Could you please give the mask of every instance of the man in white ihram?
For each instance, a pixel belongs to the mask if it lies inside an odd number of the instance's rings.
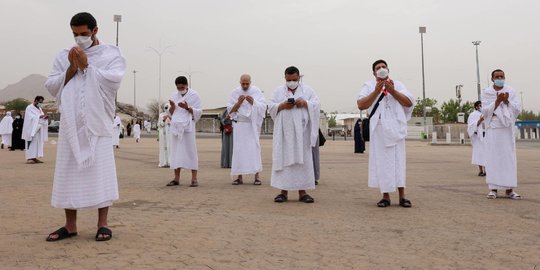
[[[240,77],[240,86],[232,91],[227,107],[229,115],[233,122],[233,127],[234,133],[233,140],[233,144],[238,146],[233,148],[231,174],[233,177],[237,177],[232,184],[237,185],[243,184],[243,180],[242,175],[255,174],[254,185],[261,185],[259,174],[262,170],[260,139],[261,126],[265,116],[267,106],[262,91],[255,86],[251,86],[251,75],[245,74]]]
[[[469,136],[471,140],[472,150],[472,159],[471,163],[479,166],[479,171],[478,176],[486,176],[485,169],[485,139],[484,118],[481,112],[481,102],[477,100],[474,105],[475,110],[470,114],[467,121],[468,125],[467,131]]]
[[[372,65],[374,80],[366,81],[363,86],[357,101],[358,109],[363,110],[368,109],[370,116],[370,133],[369,154],[368,187],[379,188],[384,197],[377,203],[377,207],[387,207],[391,204],[389,192],[399,191],[399,205],[403,207],[408,208],[412,206],[411,201],[405,198],[406,174],[406,157],[405,140],[407,133],[407,121],[411,118],[414,105],[414,97],[405,87],[403,83],[391,80],[388,75],[389,71],[386,61],[377,59]]]
[[[8,147],[6,148],[11,148],[12,142],[13,125],[13,121],[14,121],[11,115],[11,112],[7,112],[3,119],[0,122],[0,127],[1,145],[1,149],[4,149],[4,146]]]
[[[282,203],[288,200],[288,190],[298,190],[300,202],[313,203],[315,199],[305,192],[315,188],[315,180],[312,148],[316,145],[318,138],[320,107],[319,99],[312,88],[300,82],[301,77],[298,68],[292,66],[285,69],[285,79],[286,83],[275,90],[268,106],[269,112],[274,121],[271,186],[280,189],[280,193],[274,198],[274,202]]]
[[[486,198],[493,199],[497,198],[497,190],[500,189],[506,190],[506,197],[518,200],[522,197],[513,190],[517,185],[517,170],[516,145],[513,128],[516,120],[520,112],[520,100],[514,89],[510,86],[505,84],[505,74],[502,70],[498,69],[492,72],[491,77],[494,84],[483,90],[481,97],[482,105],[482,112],[485,117],[486,133],[486,158],[485,162],[486,174],[486,181],[490,190]]]
[[[48,139],[48,116],[44,114],[42,109],[44,98],[41,96],[37,96],[32,104],[28,105],[25,111],[24,121],[21,138],[26,141],[25,156],[28,164],[43,163],[43,162],[37,158],[44,156],[43,148],[45,143]]]
[[[146,133],[150,133],[151,131],[151,122],[148,120],[144,120],[144,129],[148,132]]]
[[[52,207],[65,209],[66,224],[48,236],[46,241],[56,241],[77,235],[77,209],[98,208],[97,232],[95,236],[95,241],[106,241],[112,239],[112,233],[108,226],[108,208],[119,198],[114,153],[112,146],[113,129],[112,125],[115,112],[115,97],[125,71],[126,63],[118,47],[101,43],[97,37],[98,29],[96,21],[90,13],[78,13],[71,19],[70,26],[78,46],[62,50],[57,56],[46,84],[47,89],[56,98],[61,114],[57,151],[57,156],[52,195]]]
[[[171,141],[170,126],[171,117],[169,113],[170,105],[169,103],[164,103],[164,112],[160,113],[158,121],[159,143],[159,162],[158,167],[162,168],[166,168],[170,167],[169,159],[170,159],[170,146]]]
[[[192,175],[190,187],[198,187],[197,177],[198,169],[198,156],[196,142],[196,124],[202,116],[202,104],[199,93],[189,87],[187,78],[183,75],[175,79],[177,90],[169,101],[170,106],[169,111],[171,115],[171,137],[170,168],[174,170],[174,179],[167,184],[167,186],[179,186],[181,169],[186,169],[191,170]]]
[[[113,147],[119,148],[120,138],[120,136],[122,128],[122,123],[120,118],[117,114],[114,118],[113,123],[113,130],[112,141]]]

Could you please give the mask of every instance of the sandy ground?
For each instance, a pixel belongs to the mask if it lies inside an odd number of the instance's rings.
[[[179,187],[164,187],[172,178],[172,170],[158,168],[158,145],[155,139],[145,138],[138,145],[131,138],[122,140],[120,149],[115,150],[121,198],[110,210],[110,226],[113,231],[113,240],[106,242],[94,242],[97,217],[96,210],[79,210],[78,236],[58,242],[45,242],[46,235],[63,225],[64,211],[50,207],[51,190],[57,146],[49,142],[45,148],[44,164],[26,165],[23,151],[0,151],[0,238],[0,269],[536,269],[540,269],[540,143],[518,143],[519,193],[525,198],[519,202],[502,198],[491,200],[485,198],[487,191],[484,178],[476,176],[478,170],[470,164],[471,148],[467,146],[433,146],[417,141],[407,141],[408,192],[414,208],[406,209],[397,206],[397,195],[392,193],[393,205],[385,209],[376,208],[380,195],[378,191],[367,187],[367,154],[353,154],[353,141],[329,141],[321,150],[321,184],[311,193],[317,201],[313,205],[297,202],[297,194],[290,194],[288,203],[278,204],[272,201],[278,191],[269,186],[271,163],[271,139],[262,139],[264,169],[262,186],[247,184],[232,187],[229,170],[220,168],[220,139],[206,136],[198,139],[200,167],[199,188],[188,188],[189,173],[184,173]],[[243,182],[251,182],[251,176]]]

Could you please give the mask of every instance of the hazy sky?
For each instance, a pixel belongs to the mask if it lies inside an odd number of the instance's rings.
[[[185,71],[193,71],[192,85],[201,95],[204,108],[223,107],[232,89],[238,85],[239,77],[242,73],[251,73],[253,84],[261,87],[268,99],[276,87],[283,83],[283,70],[290,65],[296,65],[304,76],[303,81],[314,88],[320,98],[325,111],[355,112],[357,95],[363,82],[372,78],[371,65],[373,61],[382,58],[388,61],[391,78],[402,81],[417,97],[422,97],[421,59],[419,26],[427,26],[427,32],[424,36],[426,95],[441,102],[455,97],[455,85],[463,84],[463,100],[477,100],[475,49],[471,41],[482,40],[479,48],[481,83],[482,88],[487,86],[491,71],[498,67],[506,71],[507,83],[523,93],[525,109],[540,111],[540,91],[536,90],[538,74],[536,68],[540,60],[540,2],[532,0],[520,1],[474,1],[456,0],[452,1],[388,0],[367,1],[349,0],[318,1],[310,0],[283,1],[229,0],[225,1],[213,0],[180,1],[106,0],[81,1],[77,0],[0,0],[0,32],[2,36],[0,55],[0,90],[32,73],[47,75],[59,50],[74,44],[69,22],[74,13],[85,11],[92,13],[98,21],[100,42],[115,44],[116,25],[113,21],[113,14],[122,14],[119,33],[119,45],[127,59],[128,67],[119,95],[119,101],[133,103],[133,70],[137,70],[137,105],[144,107],[152,99],[158,99],[158,56],[146,47],[162,48],[173,45],[162,57],[162,100],[168,99],[175,89],[174,79]]]

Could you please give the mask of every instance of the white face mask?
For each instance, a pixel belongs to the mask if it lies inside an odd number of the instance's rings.
[[[83,49],[87,49],[91,46],[93,42],[91,38],[91,36],[77,36],[73,38],[75,38],[75,41],[78,45],[80,47]]]
[[[386,79],[388,77],[389,71],[389,70],[385,68],[381,68],[376,71],[377,78],[382,79]]]
[[[288,88],[293,90],[297,88],[299,84],[299,81],[287,81],[286,84]]]
[[[20,119],[20,116],[16,116],[16,119]]]
[[[184,89],[186,90],[181,90],[178,92],[182,95],[185,95],[188,91],[188,89]]]

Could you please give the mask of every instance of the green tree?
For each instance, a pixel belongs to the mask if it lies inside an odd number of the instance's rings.
[[[530,111],[524,110],[519,114],[518,119],[522,121],[535,120],[539,120],[540,118],[540,113],[536,114],[531,110]]]
[[[335,115],[331,115],[329,118],[328,122],[328,126],[329,128],[333,128],[336,127],[337,123],[336,122],[336,115],[334,114]]]
[[[434,123],[439,123],[440,115],[440,111],[438,107],[436,106],[437,102],[437,100],[429,98],[425,98],[425,103],[424,100],[418,99],[416,104],[414,108],[413,109],[413,113],[412,113],[414,117],[423,117],[423,113],[424,103],[426,107],[431,107],[431,111],[427,112],[426,113],[426,117],[432,117]]]
[[[451,99],[448,101],[443,103],[441,107],[441,117],[444,123],[448,123],[457,122],[457,114],[461,112],[465,113],[465,121],[467,121],[469,114],[473,112],[474,108],[474,103],[469,101],[467,101],[461,105],[457,100]]]
[[[25,110],[26,108],[31,102],[23,98],[17,98],[6,102],[3,104],[6,108],[6,110],[11,111],[16,111],[16,113],[18,113]]]
[[[461,107],[457,100],[451,99],[448,101],[443,103],[441,107],[441,119],[442,119],[444,123],[455,122],[457,122],[457,113],[461,112]]]
[[[468,101],[461,105],[461,112],[464,112],[465,114],[465,122],[467,122],[469,116],[474,110],[474,103],[469,101]]]

